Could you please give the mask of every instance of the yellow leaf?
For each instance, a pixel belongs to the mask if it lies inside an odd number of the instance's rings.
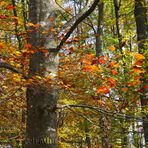
[[[36,76],[37,79],[43,79],[39,76]]]
[[[28,26],[35,27],[36,27],[36,25],[32,23],[30,23],[29,21]]]
[[[17,56],[20,56],[21,54],[21,52],[19,51],[15,51],[15,53],[13,53]]]
[[[97,72],[99,70],[97,66],[96,65],[92,65],[92,67],[91,65],[92,71]]]
[[[15,66],[16,68],[20,68],[22,66],[20,64],[16,64]]]

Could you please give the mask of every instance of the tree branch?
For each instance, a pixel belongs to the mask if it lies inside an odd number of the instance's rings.
[[[111,116],[118,119],[125,119],[126,118],[130,120],[133,119],[135,121],[143,121],[148,123],[148,120],[146,119],[141,118],[143,117],[136,117],[134,116],[121,113],[114,112],[107,110],[102,109],[98,107],[91,106],[85,105],[65,105],[61,107],[64,108],[70,108],[68,107],[77,108],[87,108],[95,111],[98,112],[105,114],[109,116]],[[57,109],[60,109],[60,107],[57,107]]]
[[[93,126],[97,126],[98,128],[98,124],[97,124],[91,120],[87,117],[82,114],[75,111],[69,107],[67,106],[68,109],[77,115],[83,118],[93,125]]]
[[[0,62],[0,68],[4,68],[9,70],[15,73],[21,74],[25,79],[26,79],[29,77],[24,74],[18,69],[17,69],[11,65],[5,62]]]
[[[59,45],[57,46],[56,51],[59,51],[64,44],[65,42],[77,27],[80,23],[92,13],[98,4],[100,0],[94,0],[94,2],[86,12],[84,13],[79,17],[78,18],[73,25],[72,27],[71,25],[71,27],[64,37],[61,41]]]

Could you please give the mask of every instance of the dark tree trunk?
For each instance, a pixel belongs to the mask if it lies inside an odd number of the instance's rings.
[[[56,80],[56,76],[58,69],[59,60],[57,52],[54,50],[59,51],[65,42],[80,23],[87,17],[92,13],[99,1],[100,0],[95,0],[91,7],[76,20],[64,37],[57,46],[57,41],[56,34],[52,31],[51,27],[55,27],[55,0],[29,0],[29,22],[35,24],[30,26],[29,34],[28,38],[33,50],[36,50],[35,54],[32,55],[30,59],[29,77],[34,77],[37,75],[42,78],[46,76],[50,76],[52,81],[50,84],[45,84],[38,81],[34,81],[28,86],[26,95],[27,99],[27,117],[26,134],[26,138],[25,142],[26,144],[26,148],[58,148],[57,141],[57,123],[56,106],[58,98],[58,93],[55,86],[51,83]],[[42,48],[44,51],[43,53]],[[47,52],[48,49],[48,54]]]
[[[147,14],[145,0],[135,0],[135,17],[137,29],[137,38],[139,45],[138,43],[139,51],[139,52],[143,52],[140,50],[144,49],[144,44],[146,41],[147,38],[148,40],[148,29],[147,18]]]
[[[148,25],[147,18],[146,5],[145,0],[135,0],[135,17],[137,29],[137,37],[139,52],[142,53],[143,53],[143,51],[147,50],[144,45],[145,44],[147,39],[148,39]],[[141,100],[141,104],[143,111],[147,109],[146,108],[148,105],[148,96],[146,94],[148,93],[146,89],[144,89],[142,93],[140,98]],[[143,122],[144,132],[145,141],[148,145],[148,124],[147,122]],[[143,83],[143,86],[148,84],[148,79],[145,77],[144,77],[141,79]],[[148,68],[148,67],[145,67],[146,72]],[[145,60],[147,60],[146,58]],[[146,116],[148,116],[147,114]]]
[[[122,54],[122,48],[121,44],[122,38],[120,32],[119,19],[119,12],[121,4],[121,0],[118,2],[118,0],[113,0],[114,4],[115,13],[116,25],[116,32],[118,39],[118,46]]]
[[[85,121],[85,131],[86,139],[86,143],[88,148],[91,148],[91,139],[89,135],[89,130],[88,123],[89,122]]]
[[[29,85],[27,89],[27,95],[26,93],[27,101],[27,114],[26,137],[26,148],[57,148],[57,123],[56,106],[58,98],[58,93],[54,85],[41,83],[39,81],[35,81]],[[37,51],[34,53],[30,59],[29,75],[30,77],[38,75],[42,78],[49,75],[52,77],[52,81],[56,81],[55,77],[58,67],[58,54],[55,52],[42,52],[39,48],[43,48],[44,50],[56,47],[55,41],[55,37],[54,33],[50,31],[50,27],[53,27],[54,21],[50,22],[49,19],[51,17],[55,19],[54,11],[52,5],[53,5],[52,1],[44,0],[30,0],[29,7],[29,20],[31,23],[41,25],[37,30],[36,27],[30,27],[29,39],[29,43],[31,44],[33,49]],[[49,32],[45,34],[42,32]],[[50,71],[50,73],[47,72]]]
[[[103,18],[104,12],[103,14],[104,8],[104,3],[102,2],[101,1],[98,5],[98,24],[97,28],[96,41],[96,55],[97,57],[101,55],[102,53],[102,42],[103,28]]]

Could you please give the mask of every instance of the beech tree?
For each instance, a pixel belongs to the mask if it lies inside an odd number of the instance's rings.
[[[33,27],[30,28],[29,38],[29,42],[33,49],[37,51],[33,54],[30,60],[29,76],[39,75],[41,77],[51,76],[54,82],[56,81],[55,77],[57,73],[58,67],[58,51],[60,50],[64,43],[68,38],[77,26],[80,23],[94,10],[99,1],[100,0],[95,0],[91,7],[79,17],[76,20],[69,30],[63,38],[59,44],[58,39],[57,41],[57,36],[51,28],[55,25],[56,17],[56,5],[54,0],[53,1],[43,0],[45,1],[31,0],[29,2],[29,22],[35,24],[40,25],[38,30]],[[35,84],[28,85],[27,92],[27,116],[26,147],[49,147],[53,148],[57,147],[57,120],[56,109],[58,97],[58,90],[53,84],[45,86],[42,84]],[[38,145],[37,141],[45,138],[49,138],[51,142],[43,144]],[[48,51],[44,53],[38,49],[43,48],[43,49]]]

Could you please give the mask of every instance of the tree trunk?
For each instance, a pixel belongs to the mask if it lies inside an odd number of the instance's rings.
[[[139,52],[142,53],[146,50],[145,46],[143,45],[145,44],[147,39],[148,39],[148,32],[147,17],[145,0],[135,0],[135,15],[137,30],[137,36]],[[141,100],[141,104],[143,111],[145,107],[145,111],[148,104],[148,96],[146,94],[148,93],[146,89],[144,89],[140,98]],[[148,123],[144,122],[143,121],[144,133],[145,141],[148,145]],[[141,79],[143,83],[143,87],[144,86],[148,84],[148,79],[145,77],[144,77]],[[146,72],[148,67],[145,67]],[[147,60],[146,58],[145,60]]]
[[[122,48],[121,44],[122,38],[120,32],[119,19],[119,12],[121,4],[121,0],[118,2],[118,0],[113,0],[114,4],[115,13],[116,25],[116,32],[118,39],[118,46],[122,54]]]
[[[87,148],[91,148],[91,139],[89,133],[89,128],[88,123],[89,122],[85,121],[85,133],[86,139],[85,139],[87,146]]]
[[[57,123],[56,106],[58,98],[58,94],[57,90],[53,84],[46,84],[35,81],[29,85],[27,89],[27,95],[26,93],[27,101],[27,114],[26,137],[26,148],[57,148]],[[29,76],[32,77],[37,75],[42,78],[47,76],[51,76],[52,80],[50,81],[56,81],[55,77],[58,69],[58,54],[55,52],[50,52],[50,48],[56,48],[56,40],[54,32],[52,32],[50,28],[54,26],[55,15],[54,10],[54,1],[50,0],[30,0],[29,5],[29,19],[30,23],[36,24],[40,27],[30,27],[29,39],[29,43],[32,45],[32,49],[36,51],[30,59]]]
[[[101,1],[98,5],[98,24],[97,28],[96,41],[96,55],[97,57],[101,55],[102,53],[102,42],[103,28],[103,18],[104,12],[103,14],[104,8],[104,3],[102,2]]]

